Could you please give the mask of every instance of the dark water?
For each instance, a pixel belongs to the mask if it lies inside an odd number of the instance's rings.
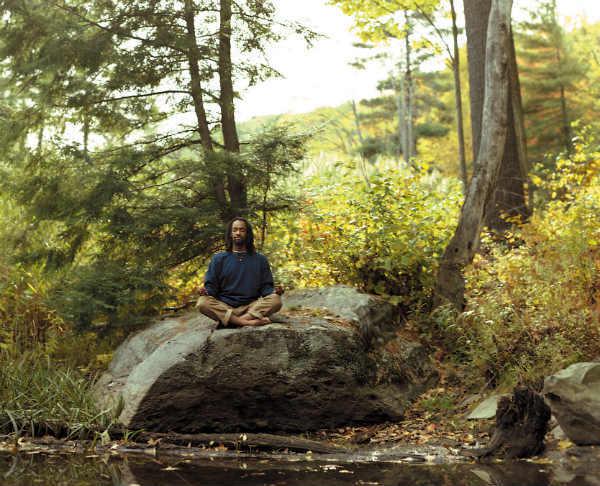
[[[600,477],[569,472],[551,465],[522,462],[510,464],[478,465],[410,465],[397,463],[308,461],[302,456],[277,461],[266,457],[216,457],[200,459],[191,459],[109,455],[95,456],[38,453],[26,454],[15,455],[0,454],[0,484],[8,486],[56,485],[73,486],[182,486],[199,485],[222,486],[249,485],[329,486],[346,485],[469,486],[491,485],[498,486],[547,486],[551,485],[600,486]]]

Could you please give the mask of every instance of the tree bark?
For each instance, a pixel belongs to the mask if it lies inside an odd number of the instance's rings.
[[[485,95],[482,113],[483,121],[479,149],[473,174],[455,233],[444,252],[437,278],[434,302],[435,307],[450,301],[459,310],[464,309],[464,279],[462,269],[471,262],[478,246],[486,205],[495,187],[503,155],[507,132],[508,113],[509,53],[509,43],[512,0],[492,0],[488,23],[485,59]]]
[[[405,113],[404,82],[402,77],[399,77],[397,88],[396,99],[397,105],[398,127],[399,148],[402,155],[406,158],[407,149],[406,146],[406,132]]]
[[[220,0],[220,7],[219,54],[218,65],[220,92],[221,126],[225,150],[235,154],[239,153],[240,148],[235,119],[234,96],[232,76],[231,43],[232,30],[231,25],[232,13],[231,0]],[[235,169],[229,171],[227,176],[231,216],[242,214],[247,211],[247,193],[243,177],[239,170]]]
[[[539,394],[528,388],[516,388],[511,397],[502,397],[498,404],[496,415],[496,427],[492,437],[487,447],[469,452],[474,456],[480,458],[494,456],[504,459],[510,459],[531,457],[540,454],[544,449],[544,440],[551,414],[550,408]]]
[[[462,106],[462,92],[460,76],[460,58],[458,42],[458,30],[456,20],[456,12],[454,6],[454,0],[450,0],[452,23],[453,45],[452,68],[453,68],[455,92],[455,99],[457,119],[457,132],[460,170],[463,187],[463,192],[466,196],[468,184],[468,178],[466,160],[464,134],[464,126]]]
[[[197,121],[198,130],[203,148],[207,151],[212,151],[213,147],[203,99],[202,88],[202,83],[199,69],[200,55],[195,32],[195,18],[193,0],[185,0],[184,7],[184,16],[186,24],[186,37],[188,44],[186,52],[190,74],[190,89]]]
[[[412,26],[408,15],[408,11],[404,11],[406,28],[405,41],[405,102],[405,113],[406,120],[405,125],[406,145],[405,143],[406,151],[405,156],[406,162],[410,164],[416,152],[416,143],[414,135],[414,125],[413,121],[414,115],[414,95],[412,69],[411,48],[410,42],[412,31]]]
[[[512,31],[509,40],[509,53],[508,70],[509,74],[508,101],[508,131],[497,187],[487,208],[485,225],[496,231],[502,232],[510,228],[514,219],[525,220],[529,215],[525,194],[525,186],[528,172],[523,114],[513,35]]]
[[[517,216],[524,220],[528,215],[524,186],[527,178],[527,168],[524,126],[522,118],[522,108],[512,30],[509,35],[509,76],[507,105],[509,112],[508,132],[503,153],[503,158],[496,190],[486,208],[485,223],[490,228],[500,232],[511,226],[504,218]],[[484,94],[484,68],[486,56],[486,43],[487,23],[484,19],[488,18],[492,0],[465,0],[464,5],[467,36],[467,48],[469,63],[470,96],[473,146],[473,158],[477,159],[481,137],[482,113]]]
[[[208,433],[188,434],[142,432],[134,439],[146,442],[151,439],[156,441],[160,440],[162,444],[175,444],[185,446],[189,444],[196,446],[224,445],[229,448],[247,450],[245,449],[275,450],[287,449],[292,451],[301,452],[311,451],[325,454],[347,452],[345,448],[332,444],[300,438],[263,433],[235,433],[213,434]]]
[[[469,93],[472,136],[472,157],[476,164],[480,142],[482,115],[484,99],[486,52],[486,44],[487,22],[491,7],[491,0],[464,0],[465,27],[467,38],[467,49],[469,84]]]
[[[188,45],[186,51],[190,76],[190,89],[197,121],[197,130],[200,137],[202,147],[205,153],[211,153],[214,149],[210,133],[210,129],[204,104],[202,86],[202,81],[199,70],[200,54],[197,42],[195,27],[195,17],[193,0],[185,0],[184,5],[184,17],[186,24],[186,37]],[[223,183],[220,176],[216,175],[212,179],[213,190],[215,199],[221,208],[227,207],[227,202]]]

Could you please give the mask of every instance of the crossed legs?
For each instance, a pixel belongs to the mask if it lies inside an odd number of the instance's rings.
[[[274,293],[267,296],[259,298],[249,304],[237,307],[232,307],[225,303],[211,296],[201,296],[196,303],[196,308],[205,315],[213,319],[222,323],[224,327],[233,326],[258,326],[270,323],[268,316],[278,311],[282,305],[281,297],[278,294]]]

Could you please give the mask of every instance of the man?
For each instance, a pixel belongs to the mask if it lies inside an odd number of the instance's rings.
[[[196,306],[202,313],[226,326],[259,326],[271,322],[268,316],[278,311],[282,304],[280,294],[284,291],[280,288],[274,289],[272,273],[267,258],[255,250],[252,227],[245,218],[235,217],[226,227],[226,251],[215,254],[212,258],[205,276],[204,287],[200,292],[201,296],[198,300]]]

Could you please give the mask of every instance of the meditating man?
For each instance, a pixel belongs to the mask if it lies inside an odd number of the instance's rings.
[[[271,270],[267,258],[255,250],[252,227],[245,218],[235,217],[226,227],[226,251],[215,254],[212,258],[196,306],[202,313],[226,326],[259,326],[271,322],[268,316],[278,311],[282,304],[280,294],[284,291],[279,287],[275,289]]]

